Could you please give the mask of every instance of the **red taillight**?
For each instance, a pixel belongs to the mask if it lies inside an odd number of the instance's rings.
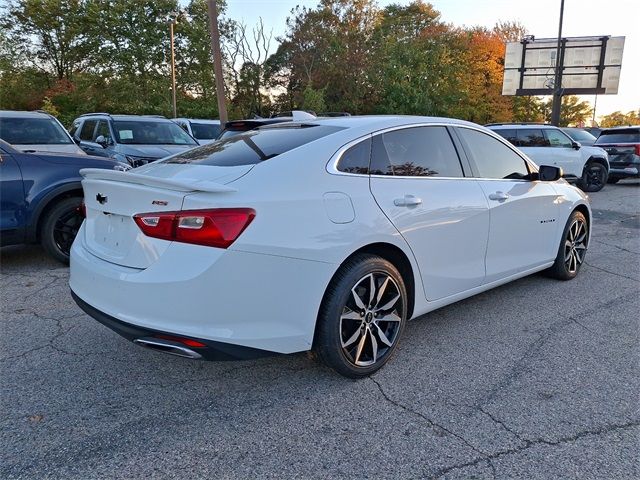
[[[167,340],[183,344],[187,346],[197,348],[201,348],[206,347],[206,344],[198,341],[186,338],[170,335],[163,334],[159,334],[154,336],[157,338]]]
[[[635,154],[638,156],[640,156],[640,144],[636,144],[635,147]]]
[[[83,200],[80,205],[77,208],[78,213],[84,218],[86,218],[86,206]]]
[[[143,213],[134,215],[133,219],[146,236],[167,240],[223,248],[228,248],[239,236],[255,217],[255,210],[248,208],[224,208],[220,209]]]

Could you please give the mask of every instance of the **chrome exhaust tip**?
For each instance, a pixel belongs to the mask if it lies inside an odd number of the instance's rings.
[[[202,357],[200,354],[188,348],[173,342],[152,338],[141,338],[133,340],[134,343],[143,347],[164,353],[191,359],[201,359]]]

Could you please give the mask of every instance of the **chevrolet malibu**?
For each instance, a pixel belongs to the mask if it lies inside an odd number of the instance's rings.
[[[464,121],[426,117],[372,116],[327,118],[265,126],[126,172],[91,169],[82,170],[87,216],[72,247],[70,285],[75,300],[89,315],[142,347],[195,359],[239,359],[312,350],[335,371],[350,377],[367,376],[385,364],[396,349],[407,321],[433,310],[541,270],[563,281],[575,278],[584,260],[590,236],[591,214],[586,195],[562,180],[559,167],[538,166],[491,130]]]

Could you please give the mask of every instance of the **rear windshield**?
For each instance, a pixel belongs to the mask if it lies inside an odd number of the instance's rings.
[[[73,144],[72,140],[63,128],[54,120],[50,118],[26,118],[4,117],[0,119],[0,138],[9,143],[15,145],[52,145]]]
[[[191,122],[191,127],[193,135],[196,139],[207,140],[212,140],[217,138],[220,132],[220,125],[218,124],[201,123]]]
[[[614,131],[602,131],[600,135],[597,139],[595,143],[597,144],[618,143],[640,143],[640,129],[628,129],[630,130]]]
[[[165,145],[198,145],[182,128],[172,121],[160,121],[132,120],[126,121],[122,120],[118,120],[113,122],[114,129],[117,142],[123,144]]]
[[[205,146],[188,151],[164,160],[165,163],[191,163],[203,165],[222,166],[231,166],[252,165],[277,156],[308,143],[341,130],[341,127],[318,125],[303,125],[295,125],[263,127],[220,140]]]

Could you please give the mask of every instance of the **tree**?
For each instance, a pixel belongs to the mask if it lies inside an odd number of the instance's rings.
[[[600,126],[606,128],[619,126],[636,125],[640,125],[640,109],[629,112],[625,114],[619,111],[617,111],[602,117],[600,122]]]
[[[572,95],[562,96],[561,113],[560,122],[559,126],[578,125],[585,122],[590,119],[593,113],[593,109],[588,101],[581,101],[577,96]],[[553,99],[551,98],[544,103],[545,121],[550,122],[551,120],[551,114]]]

